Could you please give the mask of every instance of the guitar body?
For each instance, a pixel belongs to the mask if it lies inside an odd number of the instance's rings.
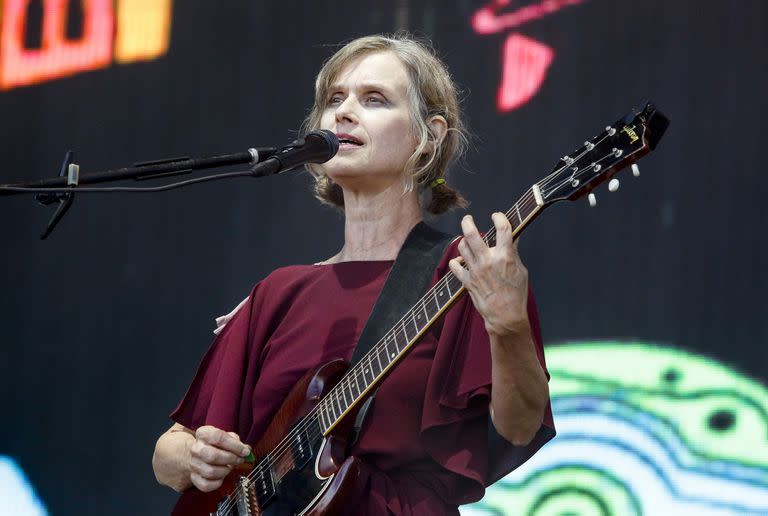
[[[256,463],[239,465],[227,476],[219,489],[207,493],[191,488],[182,495],[172,512],[172,516],[245,515],[279,516],[292,515],[321,516],[340,512],[345,493],[354,487],[360,475],[360,460],[347,456],[349,435],[356,413],[351,413],[325,438],[321,432],[300,426],[319,401],[339,380],[347,370],[349,364],[339,359],[327,363],[307,373],[292,389],[260,439],[253,447]],[[259,474],[254,477],[254,467],[268,457],[273,463],[270,475]],[[280,446],[285,437],[301,431],[301,435],[288,450]],[[238,492],[242,495],[236,499],[230,495]],[[249,474],[252,478],[251,482],[244,480]],[[275,453],[280,448],[284,453]]]

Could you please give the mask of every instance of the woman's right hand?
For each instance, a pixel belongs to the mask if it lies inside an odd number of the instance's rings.
[[[195,439],[191,444],[189,449],[190,455],[190,479],[193,485],[203,492],[213,491],[221,486],[225,477],[230,473],[232,466],[243,463],[245,458],[251,453],[251,448],[242,442],[237,434],[233,432],[226,432],[218,428],[206,425],[198,428],[194,435]]]

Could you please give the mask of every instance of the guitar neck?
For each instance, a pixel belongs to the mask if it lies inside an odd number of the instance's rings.
[[[354,367],[349,370],[341,380],[321,401],[316,408],[318,421],[325,436],[385,378],[389,371],[402,359],[418,340],[464,292],[465,288],[450,270],[429,290],[417,302]],[[537,185],[533,185],[506,213],[507,218],[511,223],[515,237],[536,217],[543,208],[543,202]],[[496,230],[492,227],[485,235],[483,239],[489,247],[495,245]]]

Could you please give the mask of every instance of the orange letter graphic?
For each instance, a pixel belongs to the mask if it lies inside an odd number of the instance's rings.
[[[85,71],[106,67],[111,62],[114,24],[113,2],[109,0],[83,0],[83,36],[81,40],[70,41],[65,38],[67,7],[68,0],[45,0],[42,33],[42,49],[23,49],[25,19],[25,15],[29,0],[5,0],[0,31],[0,90],[20,86],[32,84]]]
[[[115,58],[118,63],[125,63],[142,60],[149,60],[154,59],[166,53],[169,45],[172,4],[171,0],[119,0],[117,12],[117,34],[115,46]]]

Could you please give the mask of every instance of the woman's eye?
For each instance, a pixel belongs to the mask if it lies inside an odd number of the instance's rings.
[[[377,104],[381,104],[384,102],[383,101],[380,97],[374,96],[370,96],[366,98],[366,102],[368,103]]]
[[[335,95],[331,97],[330,97],[327,103],[329,105],[333,105],[338,104],[342,102],[342,100],[340,96]]]

